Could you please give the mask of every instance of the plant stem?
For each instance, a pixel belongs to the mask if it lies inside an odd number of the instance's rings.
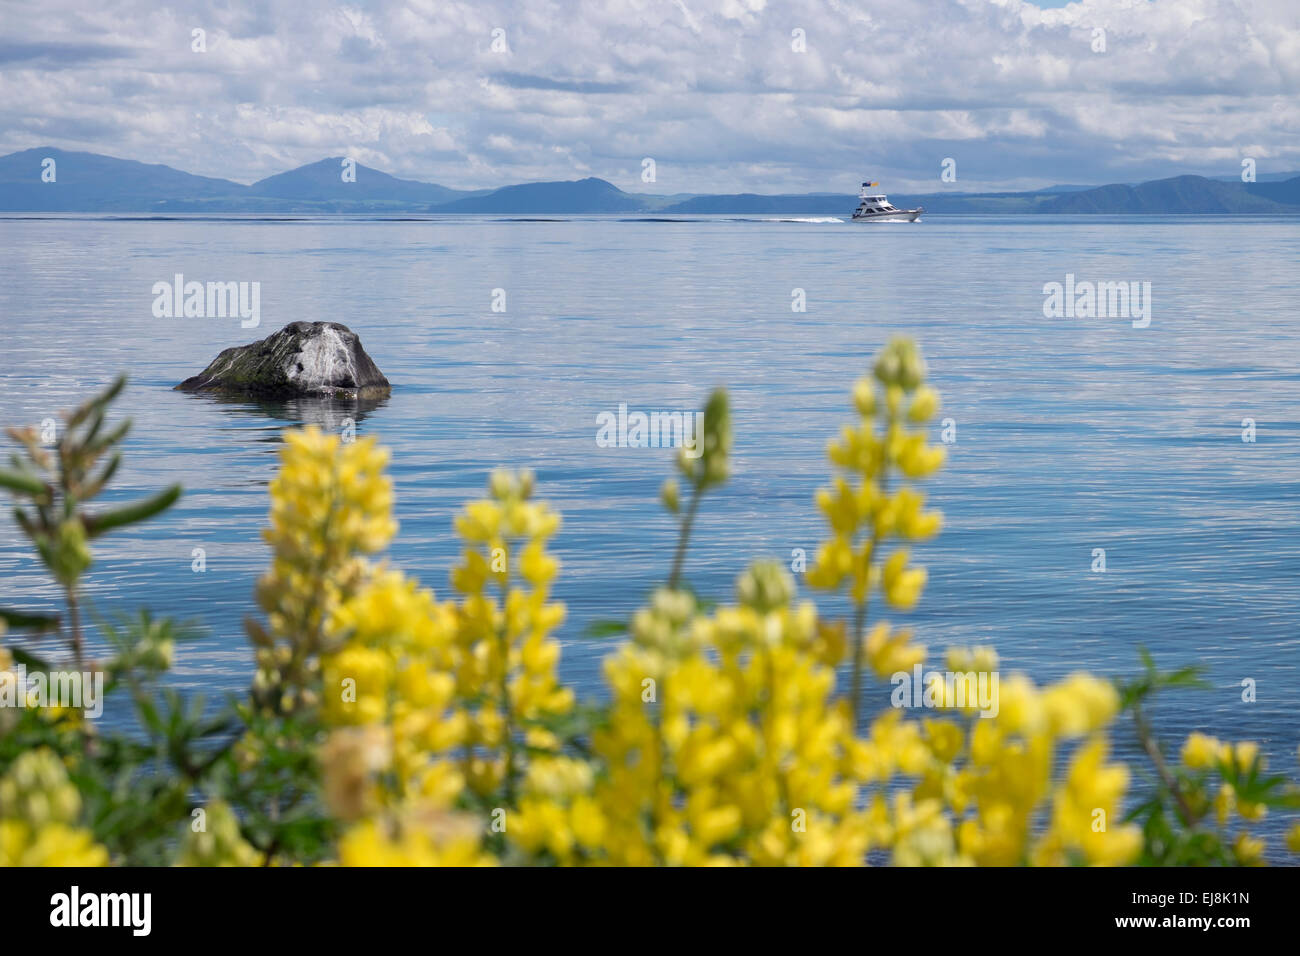
[[[298,626],[289,637],[291,652],[289,663],[279,672],[279,685],[275,690],[275,698],[271,703],[275,713],[283,713],[287,687],[294,691],[289,708],[296,710],[303,702],[307,688],[307,662],[314,655],[319,656],[323,648],[326,606],[324,596],[325,582],[331,571],[330,544],[332,526],[342,505],[342,490],[337,457],[331,462],[331,481],[330,502],[320,526],[320,535],[323,546],[312,567],[310,578],[311,585],[310,598],[303,606]],[[322,684],[321,693],[327,692]]]
[[[1135,702],[1133,706],[1133,714],[1139,742],[1151,760],[1162,782],[1174,798],[1185,827],[1195,827],[1196,817],[1166,763],[1148,723],[1142,713],[1140,703]]]
[[[83,641],[81,627],[79,599],[75,587],[67,588],[67,602],[69,613],[70,640],[76,664],[80,667],[83,661]]]
[[[504,726],[503,733],[505,762],[504,779],[505,801],[508,807],[514,807],[514,787],[515,765],[514,731],[511,719],[511,705],[508,686],[510,641],[508,631],[508,619],[507,615],[508,591],[506,582],[500,582],[502,622],[497,632],[501,665],[501,673],[499,685]]]
[[[775,715],[777,693],[776,688],[775,669],[771,649],[764,648],[761,652],[764,657],[767,696],[762,711],[762,726],[767,759],[772,761],[777,776],[778,798],[782,808],[781,816],[786,822],[790,821],[792,811],[787,773],[779,760],[773,760],[773,743],[777,738],[773,723]]]
[[[873,531],[867,555],[867,574],[866,589],[861,602],[856,605],[853,636],[854,644],[854,653],[851,688],[851,725],[853,732],[857,730],[864,669],[865,637],[865,628],[870,600],[870,563],[877,551],[878,537]]]
[[[858,725],[859,710],[862,687],[862,677],[864,658],[864,638],[863,633],[865,625],[869,594],[856,607],[854,626],[854,653],[852,671],[850,704],[851,712],[851,729],[856,732]]]
[[[680,528],[679,537],[667,586],[671,590],[675,590],[678,585],[683,568],[689,539],[700,503],[701,493],[699,484],[693,486],[692,497],[686,514],[683,518]]]
[[[862,684],[864,657],[864,634],[870,597],[870,577],[871,562],[875,557],[881,536],[873,528],[867,553],[867,577],[864,594],[861,602],[857,604],[854,625],[854,655],[851,686],[851,725],[853,732],[857,731]],[[881,473],[880,492],[882,496],[887,495],[888,479],[887,464]]]

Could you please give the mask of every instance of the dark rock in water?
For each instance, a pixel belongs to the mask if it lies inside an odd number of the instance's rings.
[[[225,349],[203,372],[180,383],[175,389],[186,391],[212,392],[261,398],[284,399],[303,396],[316,396],[347,399],[372,399],[387,397],[391,391],[390,383],[365,351],[357,335],[344,325],[331,322],[308,322],[296,321],[264,339],[248,345]]]

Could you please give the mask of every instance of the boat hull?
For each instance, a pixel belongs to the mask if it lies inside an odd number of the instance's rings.
[[[855,214],[850,221],[855,223],[878,222],[916,222],[924,211],[923,206],[916,209],[869,213],[860,215]]]

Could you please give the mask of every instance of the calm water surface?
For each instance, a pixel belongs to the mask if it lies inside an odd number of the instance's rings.
[[[734,478],[705,504],[688,570],[699,590],[723,598],[750,557],[814,550],[824,530],[812,496],[828,475],[825,442],[851,415],[849,387],[891,332],[919,339],[958,435],[946,467],[929,485],[947,519],[943,534],[917,551],[931,578],[922,604],[905,618],[929,645],[994,642],[1005,664],[1048,679],[1082,667],[1106,674],[1131,672],[1143,645],[1165,666],[1203,664],[1213,689],[1170,696],[1157,712],[1170,737],[1197,727],[1262,740],[1275,768],[1294,773],[1300,725],[1300,421],[1300,319],[1296,314],[1300,226],[1294,219],[958,217],[867,228],[840,222],[703,219],[690,221],[435,219],[431,221],[0,219],[5,261],[0,286],[0,415],[6,423],[39,423],[126,369],[133,379],[118,408],[135,420],[117,493],[124,500],[177,480],[185,499],[162,519],[106,538],[87,584],[100,613],[139,607],[202,620],[208,635],[178,655],[177,683],[213,693],[245,688],[251,663],[240,625],[268,555],[259,535],[283,429],[298,420],[339,421],[329,410],[223,402],[170,390],[225,348],[261,337],[296,319],[347,323],[395,385],[391,399],[361,416],[358,428],[390,445],[401,529],[391,559],[442,594],[456,550],[451,517],[497,464],[535,468],[543,494],[564,512],[558,596],[568,604],[563,671],[584,693],[599,693],[602,644],[581,637],[587,621],[630,613],[666,571],[675,530],[656,502],[659,484],[672,469],[671,450],[597,448],[595,416],[624,402],[641,411],[696,409],[714,384],[730,387],[735,421]],[[196,281],[260,281],[262,326],[244,331],[236,319],[154,319],[152,285],[179,272]],[[1154,302],[1150,328],[1134,329],[1126,318],[1044,319],[1042,286],[1072,272],[1081,280],[1150,281]],[[0,523],[0,592],[6,605],[49,608],[56,594],[8,519]],[[207,573],[191,572],[192,548],[206,549]],[[1241,703],[1242,679],[1257,681],[1258,702]],[[1107,572],[1091,573],[1093,548],[1105,548]],[[1257,422],[1257,442],[1242,443],[1242,418]],[[807,312],[791,312],[792,289],[805,290]],[[508,312],[492,312],[493,289],[505,289]]]

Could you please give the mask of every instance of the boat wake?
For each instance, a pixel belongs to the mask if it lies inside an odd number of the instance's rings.
[[[644,216],[618,219],[619,222],[655,223],[755,222],[806,223],[818,224],[829,223],[842,223],[847,220],[837,217],[785,217],[763,216],[718,216],[697,215],[681,218]]]
[[[823,224],[828,223],[842,223],[847,220],[837,217],[786,217],[764,216],[733,216],[731,217],[720,217],[716,221],[739,222],[801,223]]]

